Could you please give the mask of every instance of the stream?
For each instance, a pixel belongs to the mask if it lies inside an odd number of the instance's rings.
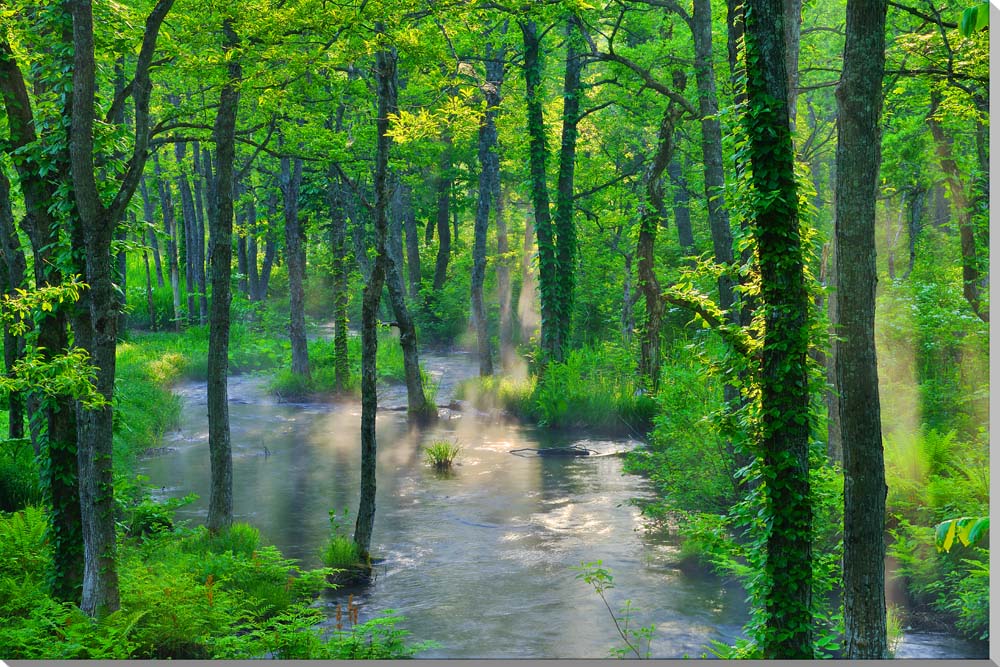
[[[441,410],[441,419],[432,428],[417,430],[407,426],[405,387],[380,389],[377,421],[378,481],[372,555],[378,559],[373,584],[352,591],[363,621],[391,608],[406,617],[400,625],[417,640],[434,640],[439,646],[419,654],[428,658],[607,658],[610,649],[623,646],[605,604],[571,567],[599,559],[615,578],[607,599],[616,612],[629,599],[633,609],[631,627],[656,626],[651,645],[652,658],[700,657],[710,641],[734,642],[748,614],[739,585],[673,568],[679,546],[671,537],[649,531],[632,500],[652,497],[653,491],[643,478],[624,474],[619,456],[561,457],[516,456],[512,449],[578,445],[606,454],[629,450],[640,443],[627,439],[591,439],[549,432],[471,410]],[[268,394],[264,377],[238,376],[229,379],[235,520],[251,523],[287,557],[300,559],[305,567],[320,567],[320,553],[329,533],[329,510],[351,513],[345,528],[351,530],[358,500],[360,471],[360,404],[281,404]],[[181,424],[164,438],[158,455],[140,461],[139,472],[148,476],[156,497],[178,497],[194,492],[200,500],[177,511],[178,518],[201,524],[207,516],[209,478],[206,384],[183,383],[174,388],[182,401]],[[897,648],[897,657],[942,658],[987,658],[986,647],[937,633],[908,633]],[[421,362],[439,384],[437,404],[449,404],[457,382],[478,372],[475,356],[460,352],[446,355],[421,354]],[[452,473],[439,473],[422,461],[423,444],[445,438],[463,447]],[[345,589],[320,599],[330,610],[348,594]]]

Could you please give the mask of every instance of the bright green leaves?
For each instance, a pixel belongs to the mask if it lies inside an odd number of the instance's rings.
[[[969,546],[975,543],[988,532],[990,520],[988,516],[975,518],[971,517],[965,517],[947,520],[937,525],[935,529],[935,544],[939,552],[950,552],[956,538],[965,546]]]
[[[964,10],[960,21],[959,28],[960,33],[965,37],[970,37],[976,32],[988,27],[989,23],[989,16],[990,2],[983,2]]]

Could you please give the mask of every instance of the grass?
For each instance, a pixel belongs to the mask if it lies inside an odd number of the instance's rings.
[[[454,442],[441,440],[443,441],[435,441],[428,445],[424,451],[425,460],[432,465],[438,470],[447,470],[451,468],[461,450],[461,446]]]

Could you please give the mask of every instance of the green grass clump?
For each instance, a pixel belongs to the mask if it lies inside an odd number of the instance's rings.
[[[362,562],[360,551],[357,544],[351,538],[341,535],[332,535],[323,551],[322,558],[323,564],[327,567],[338,569],[355,566]]]
[[[446,470],[451,468],[462,448],[457,443],[448,441],[436,441],[428,445],[424,451],[425,460],[439,470]]]

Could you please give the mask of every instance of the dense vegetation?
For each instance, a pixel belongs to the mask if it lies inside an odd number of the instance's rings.
[[[988,10],[955,2],[627,0],[594,5],[570,0],[514,6],[493,2],[157,1],[13,0],[0,6],[0,234],[6,440],[0,442],[0,658],[387,658],[413,655],[394,614],[359,623],[351,602],[332,628],[313,601],[340,583],[366,581],[374,510],[378,383],[406,384],[408,416],[416,428],[436,419],[437,385],[419,364],[423,350],[473,349],[481,372],[456,391],[466,407],[499,411],[545,427],[631,435],[645,441],[625,465],[652,480],[659,498],[643,508],[652,521],[683,536],[683,556],[741,581],[752,605],[744,640],[710,649],[722,657],[888,657],[887,627],[900,623],[882,595],[883,557],[905,584],[913,625],[950,624],[966,637],[988,640],[989,556],[979,521],[941,542],[956,519],[989,516],[988,343]],[[323,569],[305,570],[262,542],[254,527],[234,522],[226,377],[261,372],[279,400],[361,401],[362,487],[353,529],[333,512]],[[181,379],[207,382],[212,486],[207,527],[174,522],[178,501],[154,503],[133,469],[179,416],[171,385]],[[427,448],[427,461],[444,470],[463,452],[444,440]],[[598,564],[580,575],[600,594],[611,580]]]

